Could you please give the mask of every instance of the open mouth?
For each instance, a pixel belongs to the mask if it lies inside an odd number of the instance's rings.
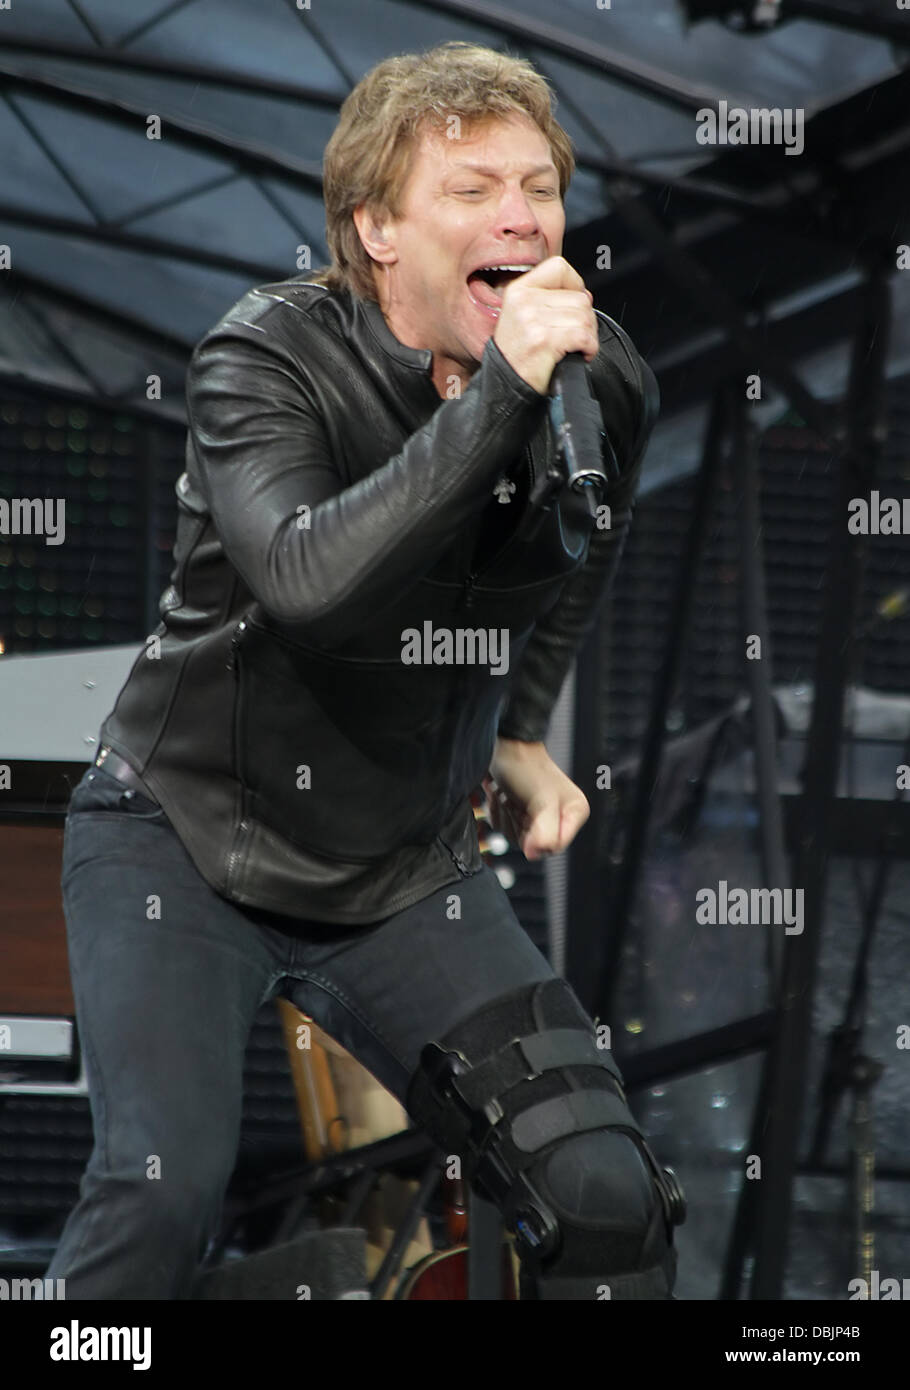
[[[502,296],[507,285],[531,268],[530,265],[504,265],[482,267],[467,276],[469,292],[474,302],[492,318],[498,318],[502,305]]]

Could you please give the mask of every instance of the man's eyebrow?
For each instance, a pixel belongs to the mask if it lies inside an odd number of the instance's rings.
[[[496,169],[490,166],[462,163],[458,163],[452,171],[455,174],[468,171],[495,177],[499,173]],[[559,175],[554,163],[548,162],[536,166],[526,172],[525,177],[529,177],[546,172]]]

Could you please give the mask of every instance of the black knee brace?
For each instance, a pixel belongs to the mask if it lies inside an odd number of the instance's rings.
[[[677,1268],[671,1228],[685,1219],[685,1198],[671,1169],[660,1169],[627,1105],[619,1071],[609,1051],[598,1047],[593,1025],[568,984],[557,977],[507,994],[480,1009],[439,1040],[425,1045],[406,1097],[407,1112],[446,1152],[461,1156],[465,1174],[479,1193],[499,1206],[508,1229],[514,1233],[522,1270],[521,1299],[669,1299]]]

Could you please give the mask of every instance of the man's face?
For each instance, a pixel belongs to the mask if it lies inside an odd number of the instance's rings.
[[[376,278],[381,306],[393,333],[407,346],[432,349],[440,369],[451,362],[473,373],[497,322],[496,295],[473,275],[481,268],[534,263],[561,253],[565,222],[558,175],[546,137],[529,118],[518,115],[463,129],[461,138],[449,139],[445,133],[425,132],[415,155],[405,189],[400,219],[388,219],[381,225],[385,240],[368,248],[383,265]],[[500,290],[513,276],[500,278]]]

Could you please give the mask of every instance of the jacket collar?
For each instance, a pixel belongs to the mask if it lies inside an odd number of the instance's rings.
[[[431,349],[417,349],[406,346],[393,334],[377,301],[354,298],[355,312],[359,311],[372,334],[384,351],[401,364],[431,378],[433,355]]]

